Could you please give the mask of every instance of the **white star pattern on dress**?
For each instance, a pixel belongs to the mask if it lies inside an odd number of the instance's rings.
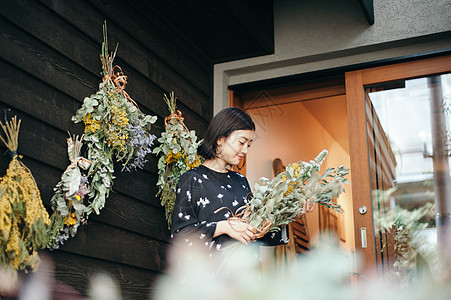
[[[205,208],[206,205],[210,203],[211,202],[207,199],[209,198],[204,197],[206,198],[201,198],[199,199],[201,200],[197,201],[197,205],[200,206],[202,203],[202,207]]]
[[[201,167],[190,171],[178,185],[175,189],[177,197],[176,208],[174,212],[175,216],[173,225],[175,229],[173,236],[176,237],[181,228],[191,228],[198,232],[193,240],[191,239],[185,243],[195,246],[196,241],[210,248],[210,250],[221,250],[222,246],[216,242],[228,241],[228,237],[216,239],[212,237],[212,232],[217,223],[211,220],[208,216],[212,215],[218,207],[225,207],[229,209],[216,214],[217,218],[224,220],[231,218],[235,210],[242,205],[249,203],[249,197],[247,194],[252,191],[244,175],[231,171],[226,174],[218,174],[211,172],[203,171]]]

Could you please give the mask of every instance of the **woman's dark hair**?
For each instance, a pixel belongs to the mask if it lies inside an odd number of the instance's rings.
[[[223,137],[227,138],[233,131],[240,130],[251,130],[255,131],[255,125],[251,117],[247,113],[240,109],[235,107],[230,107],[222,110],[213,118],[209,125],[204,139],[198,149],[198,154],[202,156],[206,159],[211,159],[216,157],[217,140]]]

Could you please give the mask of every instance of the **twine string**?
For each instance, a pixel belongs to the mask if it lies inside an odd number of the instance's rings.
[[[14,151],[9,151],[9,153],[11,160],[15,158],[17,155],[18,157],[18,154],[16,150]]]
[[[126,99],[128,101],[134,105],[138,108],[138,107],[137,103],[133,100],[125,90],[125,89],[127,82],[127,78],[128,78],[123,72],[121,68],[117,65],[115,66],[114,66],[111,74],[106,74],[102,79],[103,82],[108,82],[112,83],[112,84],[119,93],[123,94],[123,95]],[[118,69],[117,71],[115,70]]]
[[[175,111],[177,112],[172,113],[167,117],[164,120],[165,128],[168,129],[168,122],[170,122],[173,120],[174,120],[180,124],[182,125],[183,129],[178,131],[169,132],[169,134],[175,134],[185,131],[188,133],[189,133],[189,129],[187,127],[184,123],[184,117],[182,117],[182,113],[178,110]]]

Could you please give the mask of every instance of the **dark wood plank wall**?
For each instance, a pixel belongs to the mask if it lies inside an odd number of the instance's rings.
[[[95,92],[100,81],[101,66],[99,56],[102,39],[102,23],[107,20],[111,50],[119,42],[116,64],[120,65],[129,79],[126,90],[139,105],[142,111],[160,117],[153,129],[157,136],[163,128],[163,119],[167,114],[167,108],[162,98],[163,94],[174,90],[179,99],[178,106],[185,118],[185,122],[190,129],[194,129],[202,136],[212,115],[211,86],[211,63],[200,53],[147,8],[142,10],[133,1],[67,0],[0,0],[0,109],[9,109],[23,120],[19,141],[19,153],[24,155],[24,162],[31,170],[41,191],[44,204],[48,206],[53,189],[68,164],[66,145],[67,131],[81,135],[84,126],[72,122],[71,117],[80,106],[85,97]],[[48,252],[56,267],[56,278],[85,293],[90,274],[103,269],[119,281],[125,299],[145,299],[156,277],[164,271],[169,236],[163,210],[155,196],[157,175],[156,158],[151,156],[145,170],[129,173],[120,173],[117,168],[113,191],[99,217],[91,214],[88,225],[82,227],[76,237],[68,241],[60,250]],[[0,156],[0,167],[3,175],[9,160],[8,156]]]

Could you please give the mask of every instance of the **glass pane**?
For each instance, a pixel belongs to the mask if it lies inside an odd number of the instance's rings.
[[[436,205],[445,202],[451,202],[449,160],[449,136],[450,120],[451,74],[427,77],[366,87],[365,94],[369,161],[372,192],[372,202],[377,268],[383,274],[396,274],[403,281],[407,282],[414,275],[418,262],[424,259],[432,270],[437,267],[437,232],[434,218]]]

